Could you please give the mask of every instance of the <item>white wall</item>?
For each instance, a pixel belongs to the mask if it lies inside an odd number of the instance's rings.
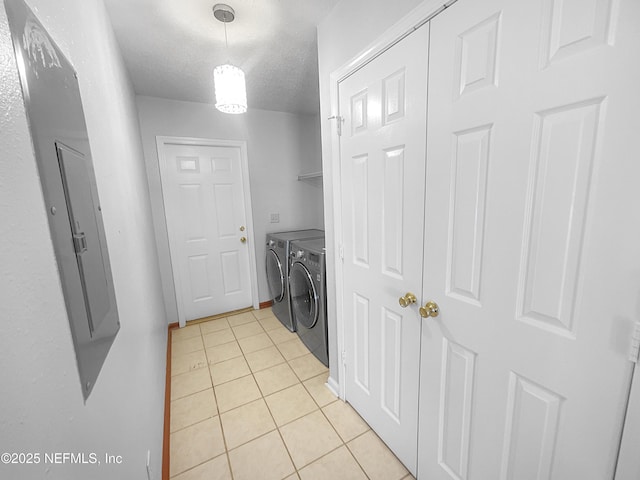
[[[320,119],[319,115],[302,115],[298,117],[301,125],[300,146],[301,155],[307,163],[304,168],[304,173],[311,173],[322,172],[322,159],[321,142]],[[310,179],[301,180],[313,187],[313,199],[311,208],[320,228],[323,228],[324,222],[324,211],[322,189],[322,177]]]
[[[133,92],[101,0],[31,0],[27,1],[78,72],[103,213],[121,323],[121,327],[90,397],[84,405],[70,331],[45,211],[45,207],[29,133],[4,5],[0,6],[0,312],[2,331],[0,338],[0,452],[75,452],[122,455],[121,465],[0,465],[0,479],[145,479],[146,450],[150,448],[153,479],[160,479],[167,328],[158,268],[146,178]]]
[[[166,308],[169,323],[178,321],[159,168],[156,143],[156,136],[170,136],[247,141],[250,184],[254,225],[255,251],[257,262],[259,297],[261,303],[269,299],[264,263],[265,253],[265,235],[269,232],[308,228],[323,228],[322,191],[320,185],[296,180],[299,174],[321,169],[320,161],[317,117],[251,109],[244,115],[229,115],[218,112],[213,105],[138,96],[137,101],[152,204],[152,208]],[[270,213],[280,213],[280,223],[270,223]]]
[[[334,266],[336,245],[332,245],[334,236],[333,199],[334,195],[331,136],[335,134],[335,120],[325,120],[336,113],[331,111],[330,85],[329,81],[331,73],[345,65],[372,43],[386,30],[417,6],[423,2],[419,0],[395,0],[392,6],[388,1],[376,0],[341,0],[318,26],[318,42],[320,101],[320,113],[322,136],[322,157],[324,188],[324,209],[327,244],[327,270],[329,350],[331,379],[335,384],[339,383],[336,321],[336,294],[335,290],[336,274]]]

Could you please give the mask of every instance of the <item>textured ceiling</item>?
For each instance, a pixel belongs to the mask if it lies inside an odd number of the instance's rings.
[[[212,8],[216,1],[198,0],[105,0],[115,33],[137,94],[195,102],[214,103],[212,72],[215,66],[229,62],[242,68],[246,75],[248,106],[252,108],[310,114],[317,113],[319,108],[316,36],[316,26],[339,0],[233,0],[225,1],[237,12],[235,21],[227,25],[229,47],[225,47],[224,25],[214,18]]]

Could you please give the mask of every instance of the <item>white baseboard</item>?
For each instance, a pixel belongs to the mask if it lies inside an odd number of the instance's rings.
[[[339,393],[340,390],[339,385],[333,378],[329,377],[326,384],[325,385],[332,393],[334,395],[339,398],[340,398]]]

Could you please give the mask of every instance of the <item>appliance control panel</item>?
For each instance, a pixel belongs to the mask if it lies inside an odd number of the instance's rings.
[[[303,259],[307,265],[318,268],[320,268],[320,257],[318,254],[310,252],[303,252],[304,257]]]

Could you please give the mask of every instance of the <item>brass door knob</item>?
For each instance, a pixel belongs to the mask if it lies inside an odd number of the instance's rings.
[[[437,304],[433,301],[429,301],[423,306],[425,307],[420,307],[419,312],[422,318],[434,317],[438,316],[439,312],[439,308]]]
[[[246,243],[247,240],[246,237],[244,237],[244,236],[240,238],[241,243]]]
[[[415,295],[411,292],[407,292],[405,295],[399,298],[399,303],[401,307],[405,308],[411,304],[416,303],[417,299]]]

